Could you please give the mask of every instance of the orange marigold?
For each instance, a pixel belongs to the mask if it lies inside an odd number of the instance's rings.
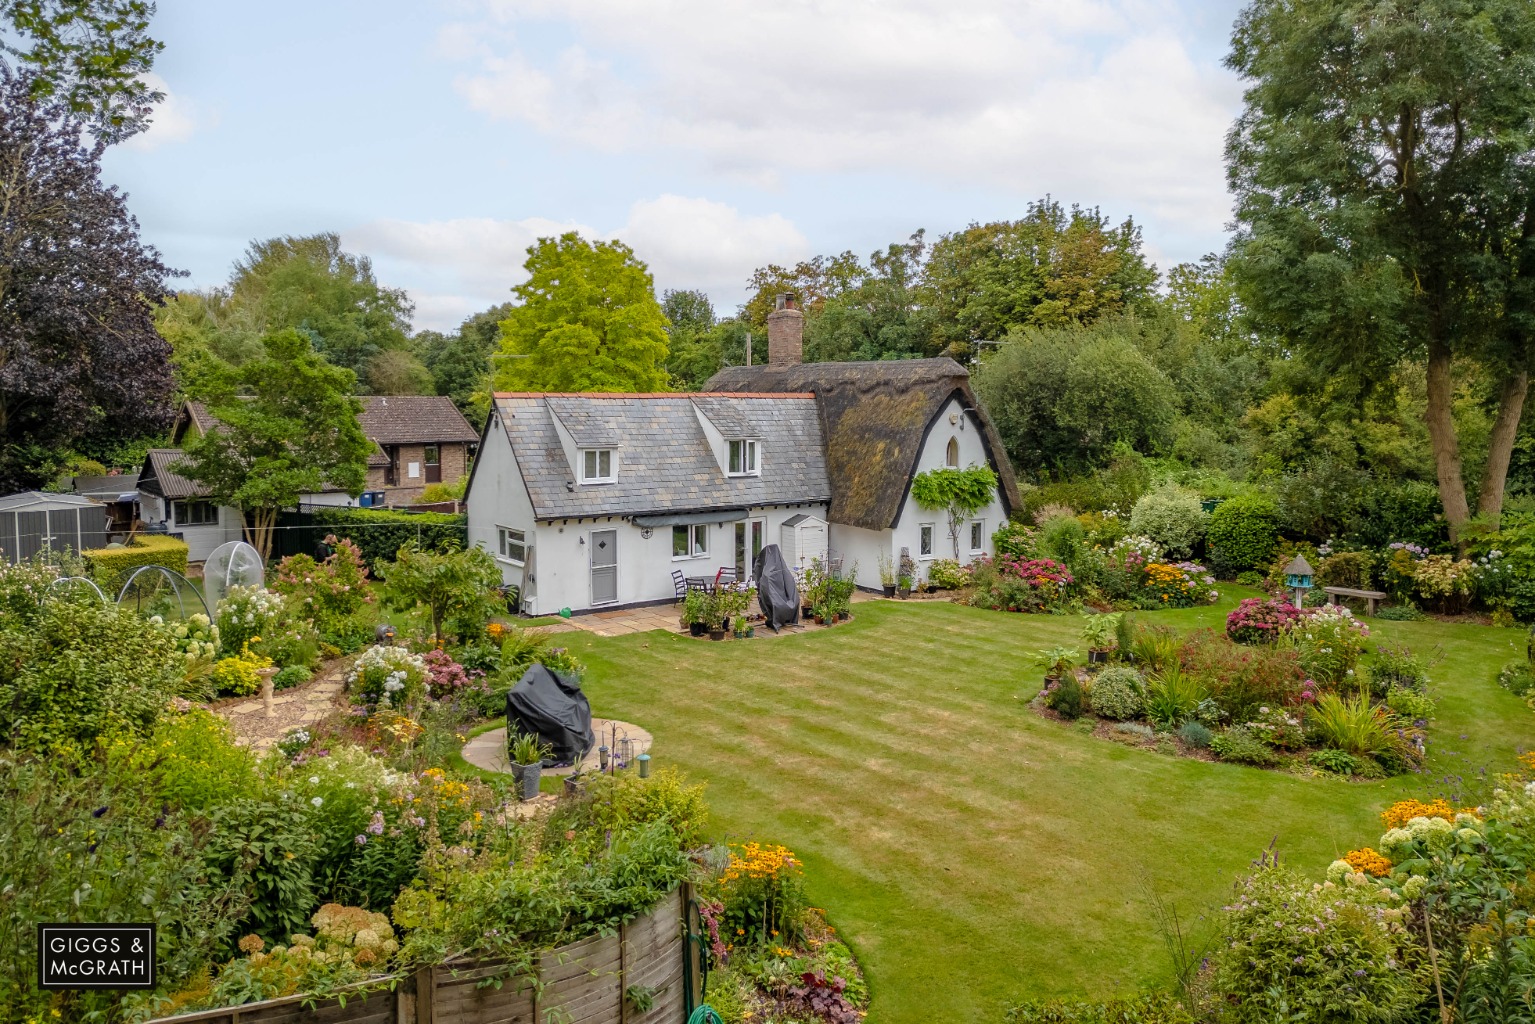
[[[1342,859],[1346,862],[1357,872],[1362,872],[1377,877],[1382,877],[1390,873],[1392,862],[1372,848],[1367,847],[1362,849],[1350,851]]]
[[[1453,822],[1457,813],[1475,814],[1474,808],[1463,808],[1459,811],[1441,797],[1427,803],[1414,799],[1403,800],[1394,804],[1381,814],[1382,825],[1387,829],[1400,828],[1416,817],[1439,818]]]

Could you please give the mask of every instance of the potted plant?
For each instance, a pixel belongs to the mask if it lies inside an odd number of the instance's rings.
[[[703,590],[688,590],[684,599],[684,617],[688,624],[690,635],[697,637],[705,634],[707,628],[705,619],[707,612],[708,596]]]
[[[1046,667],[1045,678],[1047,684],[1053,684],[1070,672],[1080,655],[1078,651],[1060,647],[1056,647],[1038,653],[1039,662]]]
[[[719,593],[705,594],[705,604],[704,620],[709,638],[715,641],[721,641],[725,638],[726,628],[726,605]]]
[[[572,796],[578,795],[584,791],[588,774],[583,761],[578,760],[573,766],[571,772],[563,779],[565,795]]]
[[[897,589],[897,573],[894,561],[888,554],[881,552],[878,557],[878,568],[884,597],[889,598],[895,597]]]
[[[511,730],[508,734],[508,759],[511,764],[511,773],[518,784],[519,800],[530,800],[538,796],[543,759],[549,754],[549,748],[538,737]]]
[[[1117,637],[1120,614],[1098,614],[1088,616],[1081,632],[1081,639],[1088,649],[1089,664],[1103,664],[1108,662],[1112,651],[1117,646]]]

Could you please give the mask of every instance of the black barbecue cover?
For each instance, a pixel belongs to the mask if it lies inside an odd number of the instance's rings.
[[[768,625],[776,631],[780,626],[792,624],[799,620],[800,604],[797,580],[787,565],[777,544],[769,544],[760,551],[754,567],[757,589],[757,599],[760,610],[766,618]]]
[[[507,694],[506,713],[509,732],[536,735],[551,747],[552,754],[544,761],[545,766],[577,763],[589,752],[595,743],[590,705],[577,680],[554,672],[543,665],[534,663]]]

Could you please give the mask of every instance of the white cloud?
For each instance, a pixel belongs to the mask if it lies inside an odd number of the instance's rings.
[[[744,297],[745,282],[753,269],[768,262],[793,262],[810,254],[809,242],[790,221],[778,214],[746,215],[722,202],[667,194],[633,204],[624,225],[606,230],[580,224],[537,218],[514,220],[468,218],[429,222],[386,220],[371,222],[342,233],[345,247],[371,255],[383,280],[410,282],[407,289],[416,306],[415,327],[450,331],[468,315],[510,298],[509,288],[523,280],[526,249],[538,238],[574,230],[590,238],[621,238],[649,265],[658,293],[668,288],[703,288],[725,315]]]
[[[768,185],[787,173],[896,171],[955,185],[1001,188],[1031,199],[1048,190],[1089,201],[1112,200],[1135,210],[1219,227],[1227,211],[1220,147],[1239,93],[1234,78],[1212,65],[1196,63],[1169,24],[1169,4],[1155,0],[787,0],[771,4],[740,0],[482,0],[479,21],[460,21],[444,29],[442,49],[473,65],[455,83],[467,103],[491,117],[525,123],[554,138],[606,152],[670,149],[691,153],[713,171]]]
[[[186,97],[173,92],[163,78],[157,74],[150,72],[141,77],[151,89],[164,93],[164,99],[152,110],[150,128],[126,141],[124,145],[130,149],[149,151],[164,145],[184,142],[191,138],[199,128],[211,126],[217,122],[217,118]]]

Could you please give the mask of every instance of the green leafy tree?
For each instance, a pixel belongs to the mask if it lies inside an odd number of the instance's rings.
[[[367,461],[372,445],[363,434],[357,418],[362,406],[352,395],[356,379],[351,372],[331,365],[314,351],[308,339],[293,329],[266,336],[264,357],[223,372],[211,381],[205,397],[218,425],[199,438],[189,440],[175,471],[208,487],[215,502],[242,510],[246,518],[246,539],[265,557],[270,555],[273,528],[280,510],[296,505],[302,494],[321,491],[327,484],[357,496],[365,486]]]
[[[369,360],[382,351],[409,350],[408,328],[413,308],[403,290],[384,287],[376,281],[369,258],[343,251],[336,233],[300,237],[288,236],[253,243],[236,266],[229,288],[229,302],[245,310],[262,334],[294,328],[309,336],[315,348],[334,364],[364,376]]]
[[[433,376],[428,368],[411,352],[395,349],[378,352],[370,358],[366,365],[366,377],[370,394],[377,395],[427,395],[435,393]]]
[[[920,473],[912,480],[911,495],[920,508],[946,514],[955,559],[960,558],[960,535],[964,522],[989,504],[996,492],[997,478],[989,466],[971,466],[964,468],[945,467]]]
[[[1497,413],[1488,438],[1479,496],[1481,513],[1493,520],[1500,514],[1508,463],[1528,387],[1535,305],[1535,7],[1522,0],[1412,0],[1385,6],[1360,0],[1323,0],[1299,6],[1287,0],[1254,0],[1238,19],[1228,64],[1246,80],[1245,107],[1227,142],[1228,172],[1238,203],[1232,267],[1243,303],[1258,322],[1325,368],[1365,382],[1383,381],[1405,359],[1426,369],[1426,419],[1445,518],[1457,538],[1470,518],[1462,444],[1454,417],[1457,359],[1483,364],[1500,383],[1489,397]]]
[[[0,17],[11,31],[0,39],[0,52],[27,72],[33,97],[40,100],[61,100],[72,114],[84,119],[104,142],[118,142],[143,130],[149,126],[152,106],[165,97],[144,81],[163,45],[148,35],[149,23],[157,7],[151,0],[0,0]]]
[[[493,557],[482,548],[474,547],[465,550],[444,552],[424,551],[413,544],[399,549],[395,562],[380,565],[380,572],[387,584],[386,599],[393,608],[409,611],[423,606],[430,617],[434,636],[439,646],[444,642],[446,626],[455,624],[460,635],[473,636],[482,632],[489,617],[501,601],[498,589],[502,583],[501,573]]]
[[[448,396],[472,422],[483,423],[489,403],[491,355],[497,350],[500,337],[500,322],[509,315],[513,307],[511,303],[504,303],[466,318],[455,333],[447,335],[432,331],[417,333],[413,343],[431,374],[436,394]]]
[[[667,319],[655,297],[651,274],[629,247],[620,242],[588,242],[572,231],[557,238],[544,238],[528,248],[528,280],[512,289],[520,301],[501,323],[501,347],[493,377],[496,390],[646,392],[666,390]]]

